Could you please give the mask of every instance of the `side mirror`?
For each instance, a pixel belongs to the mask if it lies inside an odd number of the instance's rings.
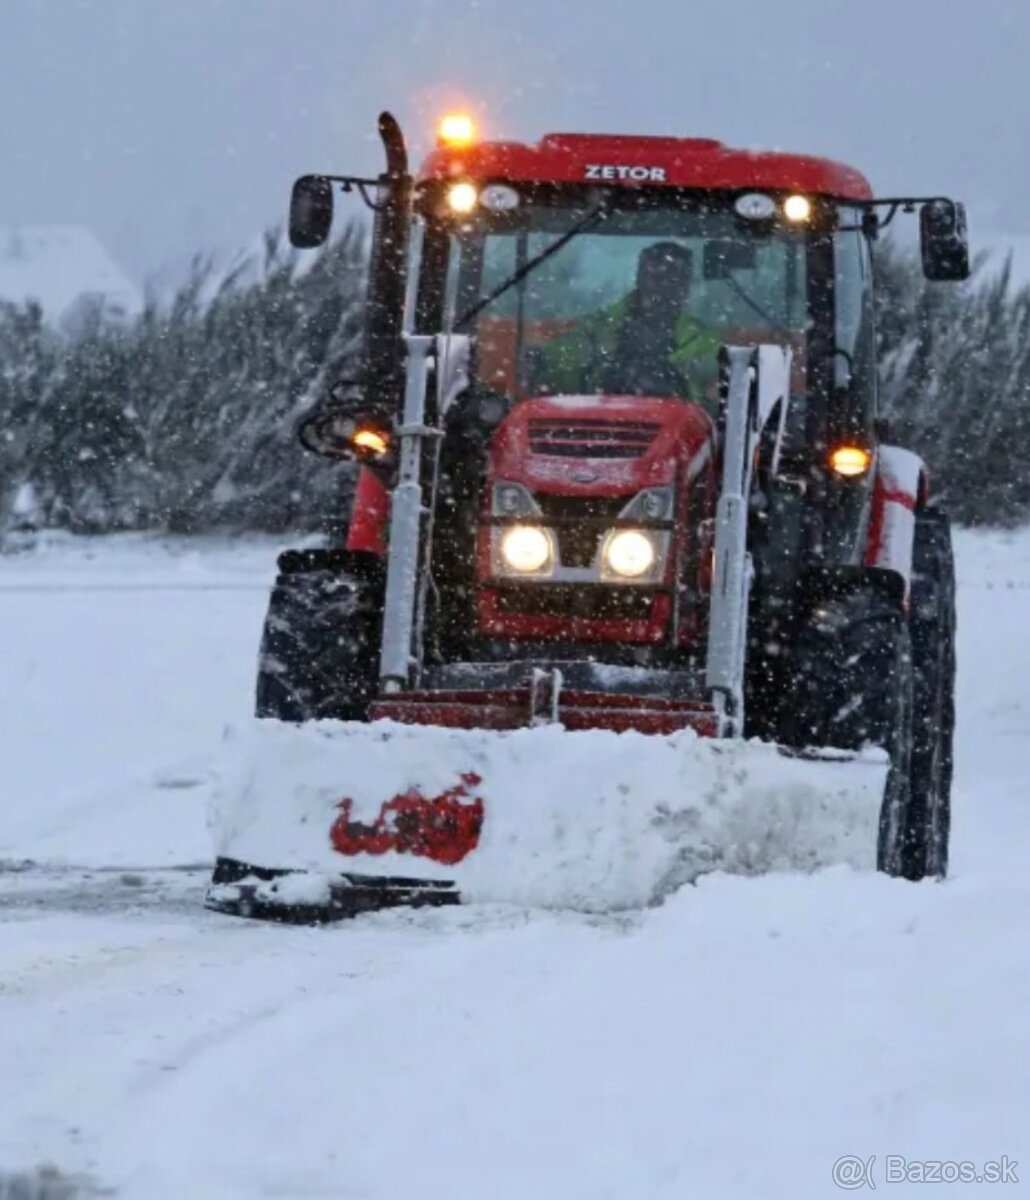
[[[703,261],[703,276],[705,280],[724,280],[731,277],[732,271],[753,270],[756,262],[756,248],[754,242],[731,239],[713,239],[705,242]]]
[[[323,244],[328,236],[332,221],[333,209],[332,185],[326,177],[317,175],[305,175],[296,180],[292,188],[289,218],[289,239],[292,246],[301,249],[315,248]]]
[[[968,278],[970,273],[969,249],[964,204],[942,199],[926,202],[920,210],[921,255],[924,276],[930,281],[960,281]]]

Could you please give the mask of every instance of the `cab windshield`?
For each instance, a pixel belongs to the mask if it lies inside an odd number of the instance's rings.
[[[478,384],[510,396],[628,394],[683,397],[711,403],[716,391],[718,349],[722,344],[768,342],[790,345],[801,359],[808,313],[804,235],[790,228],[757,230],[728,207],[654,203],[608,209],[520,281],[481,309],[460,331],[476,335]],[[453,329],[465,314],[590,213],[589,207],[523,201],[513,212],[480,215],[448,229],[443,327]]]

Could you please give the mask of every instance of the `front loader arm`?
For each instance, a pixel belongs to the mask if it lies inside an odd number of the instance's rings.
[[[721,449],[722,469],[720,495],[717,503],[706,681],[715,696],[721,736],[742,737],[744,726],[744,684],[749,600],[753,574],[752,558],[748,542],[749,508],[758,448],[767,425],[775,418],[777,425],[771,472],[776,473],[789,398],[791,355],[789,348],[765,344],[757,347],[724,347],[720,355],[722,384]]]

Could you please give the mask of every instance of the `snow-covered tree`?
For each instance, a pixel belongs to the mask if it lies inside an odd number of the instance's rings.
[[[218,280],[211,262],[196,260],[190,278],[165,308],[150,304],[135,322],[113,324],[98,310],[80,322],[71,338],[48,331],[37,308],[0,307],[0,416],[5,434],[0,449],[0,531],[17,523],[17,499],[30,486],[41,523],[83,531],[136,528],[180,530],[317,527],[328,516],[347,472],[305,453],[294,439],[298,419],[336,377],[352,373],[360,341],[366,257],[363,233],[355,226],[303,267],[275,234],[266,237],[263,261]]]

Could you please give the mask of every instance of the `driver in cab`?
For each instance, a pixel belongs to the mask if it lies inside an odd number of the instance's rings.
[[[720,338],[689,312],[693,257],[689,249],[669,240],[647,246],[639,255],[634,289],[619,301],[578,321],[572,331],[536,349],[535,391],[541,394],[589,394],[671,396],[703,401],[714,392]]]

